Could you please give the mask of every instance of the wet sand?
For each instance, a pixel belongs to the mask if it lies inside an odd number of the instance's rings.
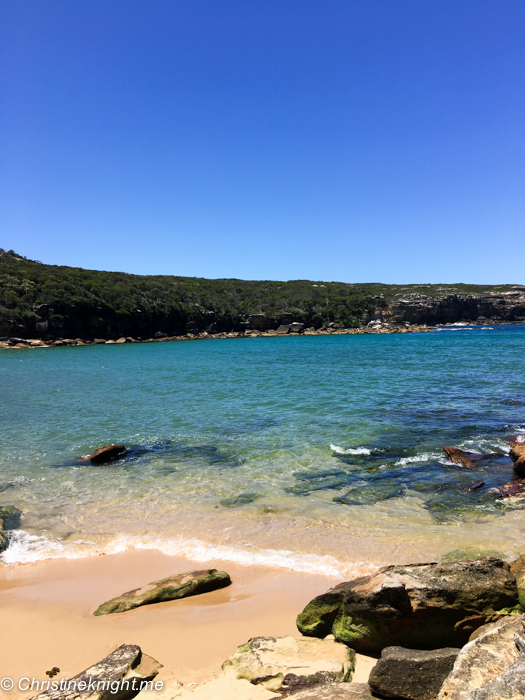
[[[13,678],[15,685],[8,698],[31,698],[36,692],[17,690],[19,678],[46,680],[45,672],[55,666],[62,670],[56,678],[70,678],[100,660],[122,644],[136,644],[164,665],[158,677],[166,685],[159,697],[168,699],[180,691],[178,683],[191,691],[191,683],[202,684],[219,676],[221,663],[250,637],[265,636],[298,635],[294,620],[309,600],[339,582],[331,578],[260,567],[245,567],[222,561],[197,562],[152,551],[133,550],[119,554],[41,562],[37,564],[0,569],[0,604],[2,608],[2,632],[0,636],[1,675]],[[173,574],[202,568],[216,568],[230,573],[233,584],[227,588],[191,598],[148,606],[121,614],[96,617],[92,614],[101,603],[124,592]],[[365,683],[374,660],[360,657],[354,680]]]

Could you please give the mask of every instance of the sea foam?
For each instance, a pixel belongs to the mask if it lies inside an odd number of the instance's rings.
[[[362,447],[345,449],[339,446],[330,443],[330,447],[332,451],[338,454],[353,455],[371,455],[371,450],[367,448]]]

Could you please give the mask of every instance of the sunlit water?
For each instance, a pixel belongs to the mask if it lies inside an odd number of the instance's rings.
[[[425,334],[258,338],[2,351],[0,355],[2,442],[0,458],[0,505],[16,505],[23,517],[3,558],[7,564],[144,547],[204,560],[217,558],[341,576],[367,571],[389,562],[433,560],[459,550],[468,554],[496,552],[509,558],[525,550],[525,514],[520,502],[502,502],[488,496],[487,490],[512,478],[509,458],[490,460],[474,471],[446,462],[441,446],[452,445],[475,451],[508,453],[508,436],[525,431],[525,326],[501,327],[445,330]],[[107,443],[122,443],[131,448],[128,458],[102,467],[74,461]],[[468,486],[482,480],[485,486],[470,492]]]

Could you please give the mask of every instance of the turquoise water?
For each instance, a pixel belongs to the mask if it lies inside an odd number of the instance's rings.
[[[421,334],[324,336],[236,339],[4,351],[0,353],[2,448],[0,458],[0,504],[18,506],[24,515],[3,560],[9,564],[50,557],[77,556],[141,546],[203,559],[220,558],[338,575],[367,570],[385,562],[438,558],[455,549],[512,555],[525,548],[525,520],[520,501],[502,502],[488,496],[488,489],[511,480],[512,468],[508,458],[492,459],[473,471],[446,462],[441,446],[450,445],[481,452],[508,452],[508,436],[525,431],[525,326],[499,327],[484,330],[460,328]],[[102,467],[76,463],[77,458],[109,443],[123,443],[132,449],[126,459]],[[483,480],[485,486],[468,492],[469,484]]]

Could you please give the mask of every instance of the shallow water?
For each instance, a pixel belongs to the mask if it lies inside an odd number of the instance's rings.
[[[519,501],[503,503],[488,496],[488,488],[509,481],[513,472],[508,458],[493,459],[472,471],[446,461],[441,446],[451,445],[474,451],[508,453],[508,436],[525,430],[525,325],[489,329],[461,327],[422,334],[259,338],[3,351],[0,355],[2,450],[0,457],[0,505],[15,504],[23,513],[21,525],[3,558],[9,564],[48,557],[78,556],[133,547],[154,548],[203,560],[217,558],[344,576],[394,561],[434,559],[456,550],[472,554],[491,551],[510,557],[525,549],[525,514]],[[77,458],[107,443],[123,443],[132,449],[126,459],[104,466],[76,463]],[[468,486],[483,479],[485,486],[470,492]]]

